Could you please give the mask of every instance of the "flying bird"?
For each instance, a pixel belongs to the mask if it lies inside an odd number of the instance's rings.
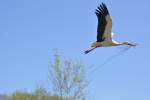
[[[104,3],[100,4],[95,11],[95,13],[98,19],[97,32],[97,41],[92,44],[91,46],[92,48],[88,50],[87,49],[84,53],[86,54],[95,49],[101,47],[107,47],[118,46],[122,45],[133,46],[137,46],[134,44],[132,44],[128,42],[118,42],[112,39],[113,35],[112,30],[112,20],[108,10],[105,4]]]

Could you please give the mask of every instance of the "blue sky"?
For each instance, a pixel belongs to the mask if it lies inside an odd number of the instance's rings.
[[[57,48],[62,58],[71,58],[75,60],[81,60],[86,66],[94,68],[100,66],[100,68],[94,72],[88,73],[88,79],[92,80],[89,85],[87,94],[90,100],[150,100],[150,53],[149,54],[150,49],[149,42],[150,32],[149,27],[150,19],[149,7],[150,1],[148,0],[103,0],[105,1],[97,0],[35,0],[1,0],[0,3],[0,93],[11,93],[17,90],[27,90],[31,91],[35,88],[37,84],[46,85],[44,86],[49,87],[47,82],[48,68],[49,62],[53,54],[52,49]],[[105,2],[108,7],[110,13],[113,20],[113,25],[114,39],[118,41],[128,41],[139,44],[136,48],[132,48],[123,55],[122,55],[110,62],[101,67],[101,65],[106,59],[115,54],[121,49],[120,47],[110,48],[102,48],[98,49],[87,55],[83,54],[84,50],[90,47],[91,43],[96,40],[96,35],[97,19],[94,13],[95,9],[101,2]]]

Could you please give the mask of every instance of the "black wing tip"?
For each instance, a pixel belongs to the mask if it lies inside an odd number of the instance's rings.
[[[106,4],[102,2],[101,5],[106,6]]]
[[[110,15],[109,14],[106,4],[102,2],[97,8],[95,12],[96,13],[100,13],[98,14],[102,13],[106,15]]]

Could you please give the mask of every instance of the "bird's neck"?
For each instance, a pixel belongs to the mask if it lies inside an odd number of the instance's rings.
[[[112,45],[115,46],[119,46],[125,44],[122,42],[118,42],[113,40],[112,44],[113,43]]]

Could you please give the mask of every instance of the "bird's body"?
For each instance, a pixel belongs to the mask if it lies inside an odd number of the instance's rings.
[[[112,20],[107,8],[105,4],[103,3],[96,9],[95,14],[96,14],[98,19],[97,34],[97,41],[92,44],[91,47],[93,47],[89,50],[86,50],[85,53],[86,54],[95,49],[96,48],[101,47],[105,47],[118,46],[123,45],[134,46],[136,45],[126,42],[116,42],[116,41],[112,39],[113,35],[112,30]]]
[[[95,42],[90,46],[93,47],[106,47],[117,46],[121,45],[121,44],[115,41],[103,41],[101,42]]]

